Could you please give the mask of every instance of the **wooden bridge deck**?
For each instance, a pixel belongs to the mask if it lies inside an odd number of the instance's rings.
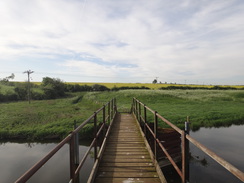
[[[96,175],[94,183],[117,183],[121,182],[125,183],[144,182],[156,183],[162,182],[162,173],[161,175],[157,173],[154,163],[150,156],[150,155],[140,131],[139,127],[133,115],[129,114],[119,114],[115,122],[114,123],[104,151],[103,156]]]

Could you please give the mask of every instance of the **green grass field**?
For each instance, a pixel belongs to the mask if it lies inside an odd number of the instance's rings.
[[[82,100],[82,104],[76,102],[80,99],[84,94],[80,93],[78,97],[75,97],[62,99],[50,100],[32,101],[30,105],[28,102],[22,102],[0,103],[0,138],[12,138],[37,139],[54,138],[66,136],[73,128],[74,122],[75,119],[79,123],[83,122],[86,119],[91,115],[93,111],[94,111],[101,106],[90,101]]]
[[[94,92],[80,93],[73,94],[73,97],[61,99],[52,100],[32,101],[30,105],[26,102],[22,102],[0,103],[0,139],[11,138],[38,139],[43,139],[57,137],[63,137],[69,133],[73,128],[73,123],[75,119],[80,123],[89,117],[95,111],[111,99],[115,97],[117,100],[118,111],[130,110],[133,96],[137,98],[154,110],[173,123],[182,128],[187,116],[190,116],[191,128],[196,131],[199,127],[213,127],[228,126],[232,124],[244,124],[244,91],[242,90],[183,90],[122,90],[120,91]],[[160,126],[165,126],[161,122]]]
[[[182,127],[188,115],[192,124],[192,128],[196,130],[200,127],[211,127],[228,126],[232,124],[244,124],[244,92],[242,91],[230,90],[226,91],[210,90],[165,90],[144,90],[137,91],[131,90],[127,90],[125,91],[120,91],[116,92],[93,94],[97,96],[97,100],[106,101],[108,96],[112,97],[116,97],[118,102],[118,110],[122,111],[127,108],[127,109],[131,107],[132,98],[135,97],[152,109],[155,110],[164,117],[178,126]]]

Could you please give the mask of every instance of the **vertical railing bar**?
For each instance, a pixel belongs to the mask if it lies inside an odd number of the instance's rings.
[[[157,157],[157,143],[156,138],[157,140],[157,134],[158,122],[157,111],[155,111],[154,114],[154,136],[155,134],[154,143],[154,155],[156,162],[158,158]]]
[[[108,124],[110,124],[111,119],[110,108],[110,104],[111,102],[109,100],[108,107]]]
[[[139,104],[137,100],[136,103],[136,112],[137,120],[139,120],[139,112],[137,111],[139,111],[138,107],[139,109]]]
[[[187,181],[191,180],[189,178],[190,174],[189,169],[190,171],[189,164],[189,141],[186,137],[186,135],[189,135],[190,131],[190,127],[189,116],[187,116],[187,119],[185,123],[185,137],[184,135],[185,139],[185,180]]]
[[[145,123],[143,125],[144,129],[144,133],[146,137],[146,131],[147,117],[147,111],[145,103],[144,105],[144,119]]]
[[[94,137],[95,141],[94,146],[94,161],[96,161],[97,157],[97,114],[98,113],[94,112]]]
[[[131,113],[134,114],[134,98],[132,98],[132,104],[131,109]]]
[[[115,103],[114,104],[114,108],[115,106],[114,111],[114,116],[117,111],[117,102],[115,97],[114,99]]]
[[[70,179],[74,180],[73,181],[73,183],[75,183],[75,136],[72,132],[71,136],[70,145],[69,152],[70,150]]]
[[[182,154],[182,178],[181,176],[182,180],[182,183],[186,183],[186,138],[185,131],[182,130],[181,138]]]
[[[114,99],[113,97],[112,104],[112,116],[114,116]]]
[[[75,164],[78,165],[79,163],[79,133],[76,133],[75,136]],[[74,120],[74,129],[78,128],[77,127],[77,122],[78,121]]]
[[[105,137],[106,129],[105,125],[106,123],[106,105],[104,105],[103,112],[103,122],[104,126],[103,131],[103,137]]]
[[[139,110],[138,108],[139,112],[138,110],[139,120],[138,119],[139,123],[140,125],[142,120],[141,119],[141,104],[139,102]]]

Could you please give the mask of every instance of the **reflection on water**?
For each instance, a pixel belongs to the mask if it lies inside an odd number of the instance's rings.
[[[200,131],[195,132],[191,132],[191,136],[221,157],[233,165],[240,170],[244,172],[244,160],[243,156],[244,152],[244,145],[243,141],[244,137],[244,125],[239,126],[235,125],[230,126],[232,127],[226,128],[201,128]],[[190,165],[190,182],[202,183],[209,182],[220,183],[225,182],[238,183],[242,182],[213,160],[196,147],[190,144],[190,149],[192,157]]]
[[[8,142],[6,143],[0,142],[0,172],[1,182],[6,183],[11,183],[16,180],[31,167],[48,153],[49,153],[51,149],[55,147],[58,143],[24,143]],[[51,182],[69,182],[69,145],[67,144],[55,155],[27,182],[32,183],[38,183],[49,182],[52,180]],[[82,174],[80,174],[80,178],[81,182],[86,182],[90,171],[93,165],[93,160],[92,156],[89,156],[84,169],[81,169]],[[85,153],[88,148],[84,143],[79,149],[81,155],[85,154]]]
[[[202,128],[196,132],[191,132],[190,135],[208,148],[243,172],[244,170],[244,160],[243,156],[244,152],[244,145],[243,141],[244,137],[244,125],[239,126],[233,125],[228,128]],[[190,172],[190,183],[226,183],[224,182],[233,183],[243,183],[241,181],[230,173],[224,168],[207,155],[197,148],[190,143]],[[168,183],[178,183],[182,181],[176,172],[173,167],[168,167],[167,172],[163,173],[166,175]],[[178,166],[181,167],[181,165]]]

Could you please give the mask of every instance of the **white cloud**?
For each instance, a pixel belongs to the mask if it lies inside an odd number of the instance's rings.
[[[85,0],[81,1],[73,0],[35,0],[31,1],[25,0],[16,1],[12,0],[2,0],[0,4],[0,62],[13,60],[21,62],[25,65],[24,58],[34,58],[50,60],[59,59],[58,68],[63,67],[63,72],[72,72],[73,69],[81,71],[85,76],[103,76],[104,81],[108,78],[116,82],[122,78],[136,78],[142,82],[151,82],[152,78],[158,76],[164,80],[173,80],[177,82],[184,80],[193,81],[203,79],[210,81],[214,80],[218,82],[220,78],[239,78],[238,82],[233,79],[233,83],[243,84],[244,77],[241,68],[243,68],[243,57],[242,50],[244,46],[244,2],[240,0],[221,1],[217,0],[205,0],[195,1],[191,0],[179,1],[157,0],[153,1],[141,0],[132,1],[128,0],[122,1],[106,0],[102,1],[96,0]],[[34,63],[27,68],[34,67]],[[128,64],[134,66],[128,68]]]

